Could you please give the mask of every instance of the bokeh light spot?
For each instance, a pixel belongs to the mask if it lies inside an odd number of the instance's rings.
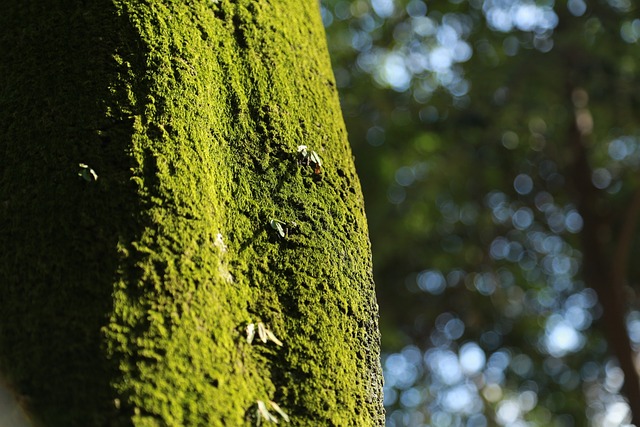
[[[441,272],[433,270],[426,270],[419,273],[416,279],[419,288],[424,291],[436,295],[438,295],[445,291],[446,286],[446,282],[444,277]]]
[[[531,226],[533,222],[533,212],[528,207],[524,207],[519,209],[513,214],[512,218],[512,222],[515,228],[521,230],[525,230]]]
[[[476,343],[470,342],[462,346],[459,353],[460,364],[464,372],[469,375],[474,375],[481,371],[485,367],[486,357],[484,352]]]
[[[555,357],[561,357],[570,352],[574,352],[580,349],[584,344],[584,337],[573,327],[560,316],[558,315],[552,315],[547,322],[546,329],[545,343],[548,353]]]
[[[581,16],[586,12],[587,6],[583,0],[569,0],[567,3],[567,7],[570,13],[575,16]]]
[[[528,194],[532,191],[533,187],[533,180],[529,175],[525,174],[519,174],[514,180],[514,188],[519,194],[524,195]]]
[[[592,182],[595,187],[599,189],[605,189],[611,184],[612,178],[611,173],[607,169],[603,168],[596,168],[592,173]]]

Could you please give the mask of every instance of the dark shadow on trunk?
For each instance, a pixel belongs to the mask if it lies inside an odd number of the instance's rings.
[[[122,248],[140,231],[139,204],[131,177],[130,146],[134,112],[115,107],[128,102],[125,84],[120,79],[126,59],[120,65],[114,58],[123,42],[117,38],[127,25],[109,2],[94,6],[62,1],[44,4],[15,2],[0,7],[0,51],[2,58],[0,69],[0,218],[0,370],[18,398],[46,426],[94,426],[119,425],[118,412],[110,384],[117,372],[117,366],[107,360],[101,328],[107,324],[113,307],[112,292],[118,278],[131,273],[121,271]]]

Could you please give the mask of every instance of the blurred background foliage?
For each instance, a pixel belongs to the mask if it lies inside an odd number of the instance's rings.
[[[323,0],[321,7],[344,112],[366,199],[380,305],[387,426],[617,426],[640,422],[640,386],[635,364],[640,335],[638,218],[640,214],[639,177],[640,157],[639,6],[628,0]]]

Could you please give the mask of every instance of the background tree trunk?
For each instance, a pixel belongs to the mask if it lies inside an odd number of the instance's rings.
[[[363,203],[345,131],[316,2],[242,0],[81,2],[62,0],[48,2],[1,2],[0,19],[0,261],[0,369],[20,401],[46,426],[175,426],[250,425],[257,421],[258,400],[280,419],[269,400],[277,403],[291,418],[293,425],[383,425],[376,301]],[[284,344],[247,340],[246,327],[261,322]],[[320,154],[322,167],[300,159],[299,144]],[[270,224],[281,220],[284,237]]]

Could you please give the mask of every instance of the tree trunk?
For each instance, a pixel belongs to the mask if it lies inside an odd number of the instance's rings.
[[[126,1],[88,2],[58,0],[47,2],[6,1],[0,7],[0,284],[0,370],[16,396],[37,422],[47,426],[249,426],[267,418],[283,420],[273,401],[299,426],[383,425],[376,304],[363,202],[344,128],[317,2],[252,0]],[[251,344],[247,336],[252,327],[256,332]]]

